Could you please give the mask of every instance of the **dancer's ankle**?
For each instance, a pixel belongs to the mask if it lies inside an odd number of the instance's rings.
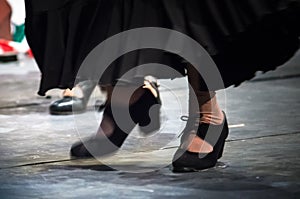
[[[75,88],[69,89],[65,89],[63,92],[63,97],[75,97],[75,96],[79,98],[83,98],[84,96],[82,89],[78,86],[73,87]]]
[[[214,97],[205,103],[200,107],[200,123],[204,123],[208,124],[219,125],[223,123],[224,119],[224,115],[222,111],[217,102],[216,96],[214,96]]]
[[[74,97],[74,92],[70,89],[65,89],[62,94],[64,98],[65,97]]]
[[[223,113],[217,102],[216,96],[213,96],[211,99],[203,103],[200,107],[199,119],[195,121],[196,126],[201,124],[202,123],[216,125],[221,125],[223,122],[225,118]],[[209,153],[213,151],[213,146],[204,140],[199,137],[195,134],[191,133],[187,139],[182,143],[182,147],[187,149],[189,152],[200,153]]]

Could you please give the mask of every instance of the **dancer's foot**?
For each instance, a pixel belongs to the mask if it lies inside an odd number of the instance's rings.
[[[182,134],[181,140],[181,144],[179,148],[175,154],[173,159],[173,163],[174,171],[189,171],[200,170],[208,168],[215,166],[217,159],[221,157],[223,152],[224,143],[226,138],[228,134],[228,128],[227,121],[225,115],[220,108],[217,102],[216,98],[215,93],[203,92],[197,91],[197,97],[200,100],[191,100],[193,96],[190,94],[189,109],[190,115],[185,128]],[[199,112],[197,112],[197,106],[200,105]],[[209,134],[207,134],[209,130]]]
[[[91,94],[94,89],[96,85],[96,83],[91,81],[83,81],[78,84],[78,89],[74,89],[70,90],[71,89],[66,89],[63,94],[63,98],[54,102],[50,105],[49,110],[50,114],[55,115],[65,115],[76,114],[85,112],[89,98],[90,98]],[[77,90],[78,92],[75,91]]]
[[[229,131],[226,117],[224,112],[224,120],[222,124],[217,125],[202,123],[199,126],[197,130],[193,130],[184,134],[190,134],[185,136],[185,139],[182,140],[181,145],[174,155],[172,163],[174,172],[186,172],[197,171],[213,167],[216,165],[218,159],[222,157],[226,137],[227,138]]]
[[[155,105],[161,105],[158,92],[156,96],[149,87],[144,85],[135,91],[131,97],[129,103],[129,113],[133,121],[134,122],[120,121],[119,122],[120,118],[129,119],[123,117],[128,109],[125,102],[119,99],[125,99],[121,96],[127,94],[128,89],[118,89],[117,96],[111,97],[111,95],[107,95],[110,102],[106,105],[103,115],[103,118],[97,135],[89,138],[84,141],[78,142],[73,145],[71,149],[71,156],[81,158],[99,157],[116,152],[121,146],[127,137],[129,132],[133,129],[136,124],[143,124],[147,125],[146,127],[150,126],[150,129],[157,129],[157,124],[155,124],[153,128],[151,119],[149,116],[149,110]],[[161,109],[157,109],[158,111]]]

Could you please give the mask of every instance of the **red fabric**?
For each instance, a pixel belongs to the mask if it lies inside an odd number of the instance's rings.
[[[16,50],[11,46],[9,45],[9,41],[4,40],[0,39],[0,48],[5,52],[13,52]]]

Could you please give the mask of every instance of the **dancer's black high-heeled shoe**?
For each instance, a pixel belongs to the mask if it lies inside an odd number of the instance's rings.
[[[148,113],[152,106],[154,106],[155,111],[160,110],[161,102],[159,96],[160,95],[154,96],[150,89],[141,87],[144,91],[141,97],[135,102],[129,106],[129,112],[134,123],[130,123],[126,124],[126,132],[122,130],[117,123],[114,117],[115,111],[113,115],[111,104],[109,102],[106,106],[103,114],[103,118],[109,120],[109,123],[114,129],[112,134],[108,136],[95,136],[79,142],[75,143],[71,148],[70,154],[72,157],[83,158],[99,157],[107,155],[116,152],[121,146],[129,134],[125,133],[130,132],[138,123],[140,126],[145,125],[146,131],[149,131],[157,128],[157,124],[151,125],[152,123],[151,119]],[[121,113],[125,111],[126,107],[113,107]],[[153,105],[158,105],[157,107]]]
[[[89,80],[78,83],[79,88],[82,90],[83,96],[84,97],[80,98],[73,96],[64,96],[62,99],[55,101],[50,105],[49,110],[50,114],[55,115],[68,115],[76,113],[83,113],[86,109],[88,101],[93,91],[97,84],[96,82],[90,81]]]
[[[176,152],[173,158],[172,164],[174,172],[187,172],[198,171],[210,168],[215,166],[217,162],[222,156],[226,138],[227,138],[229,131],[226,116],[224,112],[224,120],[223,124],[219,125],[204,124],[204,123],[200,124],[197,131],[196,135],[209,143],[213,143],[216,138],[212,135],[206,137],[207,131],[214,133],[214,132],[219,135],[219,137],[216,143],[213,148],[213,151],[209,153],[197,153],[191,152],[183,148],[179,148]],[[182,136],[188,137],[186,133]],[[184,138],[181,142],[182,143],[184,142]]]

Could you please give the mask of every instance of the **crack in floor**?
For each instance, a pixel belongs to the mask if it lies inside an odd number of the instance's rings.
[[[0,170],[4,170],[9,169],[26,167],[30,166],[34,166],[51,164],[58,163],[69,162],[73,161],[92,160],[90,159],[80,159],[73,158],[69,159],[65,159],[48,161],[46,161],[36,162],[24,164],[12,166],[0,168]],[[258,139],[276,137],[292,135],[296,135],[300,134],[300,132],[296,131],[298,132],[283,133],[281,134],[269,135],[253,137],[249,138],[237,139],[226,140],[227,143],[234,142],[246,141],[250,140],[254,140]],[[172,146],[170,147],[162,148],[159,150],[165,150],[178,148],[180,146]],[[140,151],[143,152],[148,152],[146,151]]]

